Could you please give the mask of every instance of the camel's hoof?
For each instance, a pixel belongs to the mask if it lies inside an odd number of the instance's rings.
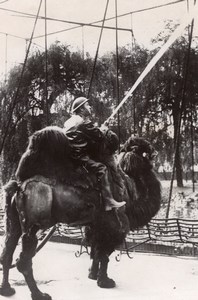
[[[113,288],[117,285],[116,284],[114,280],[107,277],[105,278],[98,278],[97,283],[99,287],[104,288]]]
[[[35,294],[30,295],[32,296],[32,300],[52,300],[51,296],[45,293],[38,293],[40,294],[37,293]]]
[[[96,272],[91,271],[90,269],[89,271],[88,278],[93,280],[97,280],[98,277]]]
[[[10,286],[11,285],[7,285],[5,286],[1,285],[0,288],[0,295],[7,297],[6,296],[8,297],[11,296],[15,294],[15,289]]]

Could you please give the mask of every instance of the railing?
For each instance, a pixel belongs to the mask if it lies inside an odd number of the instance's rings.
[[[81,249],[75,252],[75,256],[78,257],[82,254],[85,253],[90,254],[89,247],[85,239],[84,227],[71,227],[67,225],[63,224],[58,224],[57,229],[54,234],[51,240],[62,242],[62,240],[70,244],[79,244]]]
[[[131,258],[130,253],[132,251],[151,252],[167,254],[171,255],[189,255],[193,256],[198,255],[198,220],[190,220],[173,218],[171,219],[152,219],[149,224],[141,229],[129,232],[123,244],[120,248],[120,252],[115,259],[120,260],[120,255],[126,253],[130,259]]]
[[[193,255],[192,256],[198,255],[198,220],[193,220],[173,218],[169,219],[152,219],[147,226],[135,231],[130,231],[123,244],[119,249],[120,252],[116,259],[119,260],[121,255],[125,253],[130,257],[130,253],[133,251],[154,252],[156,253]],[[52,239],[59,242],[63,242],[80,245],[80,251],[75,252],[76,256],[79,256],[83,253],[89,253],[88,245],[86,244],[83,227],[70,227],[63,224],[59,224],[54,234]],[[4,214],[2,209],[0,209],[0,235],[4,234],[4,225],[3,218]],[[45,236],[47,232],[43,232],[40,236]]]
[[[171,219],[152,219],[147,226],[139,230],[129,233],[128,239],[133,239],[137,241],[141,241],[143,239],[147,239],[155,241],[164,242],[187,243],[198,244],[198,220],[189,220],[173,218]]]

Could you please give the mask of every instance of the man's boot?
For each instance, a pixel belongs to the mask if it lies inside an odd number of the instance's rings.
[[[108,172],[107,172],[102,176],[101,181],[101,191],[104,202],[105,207],[105,211],[108,211],[113,209],[114,208],[119,208],[125,205],[126,203],[125,201],[119,202],[118,202],[115,200],[114,199],[111,190],[108,178]]]

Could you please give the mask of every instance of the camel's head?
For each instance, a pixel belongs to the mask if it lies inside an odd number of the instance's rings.
[[[148,171],[152,169],[152,161],[154,157],[155,157],[157,153],[149,142],[142,138],[136,137],[132,137],[127,140],[127,141],[123,146],[121,150],[121,153],[119,163],[120,166],[123,171],[130,176],[135,176],[140,175],[144,172]]]

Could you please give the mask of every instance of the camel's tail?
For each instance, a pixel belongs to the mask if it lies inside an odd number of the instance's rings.
[[[9,215],[10,209],[13,197],[18,190],[19,190],[19,186],[17,182],[18,181],[12,180],[11,180],[3,187],[4,193],[4,197],[5,211],[7,218]]]

